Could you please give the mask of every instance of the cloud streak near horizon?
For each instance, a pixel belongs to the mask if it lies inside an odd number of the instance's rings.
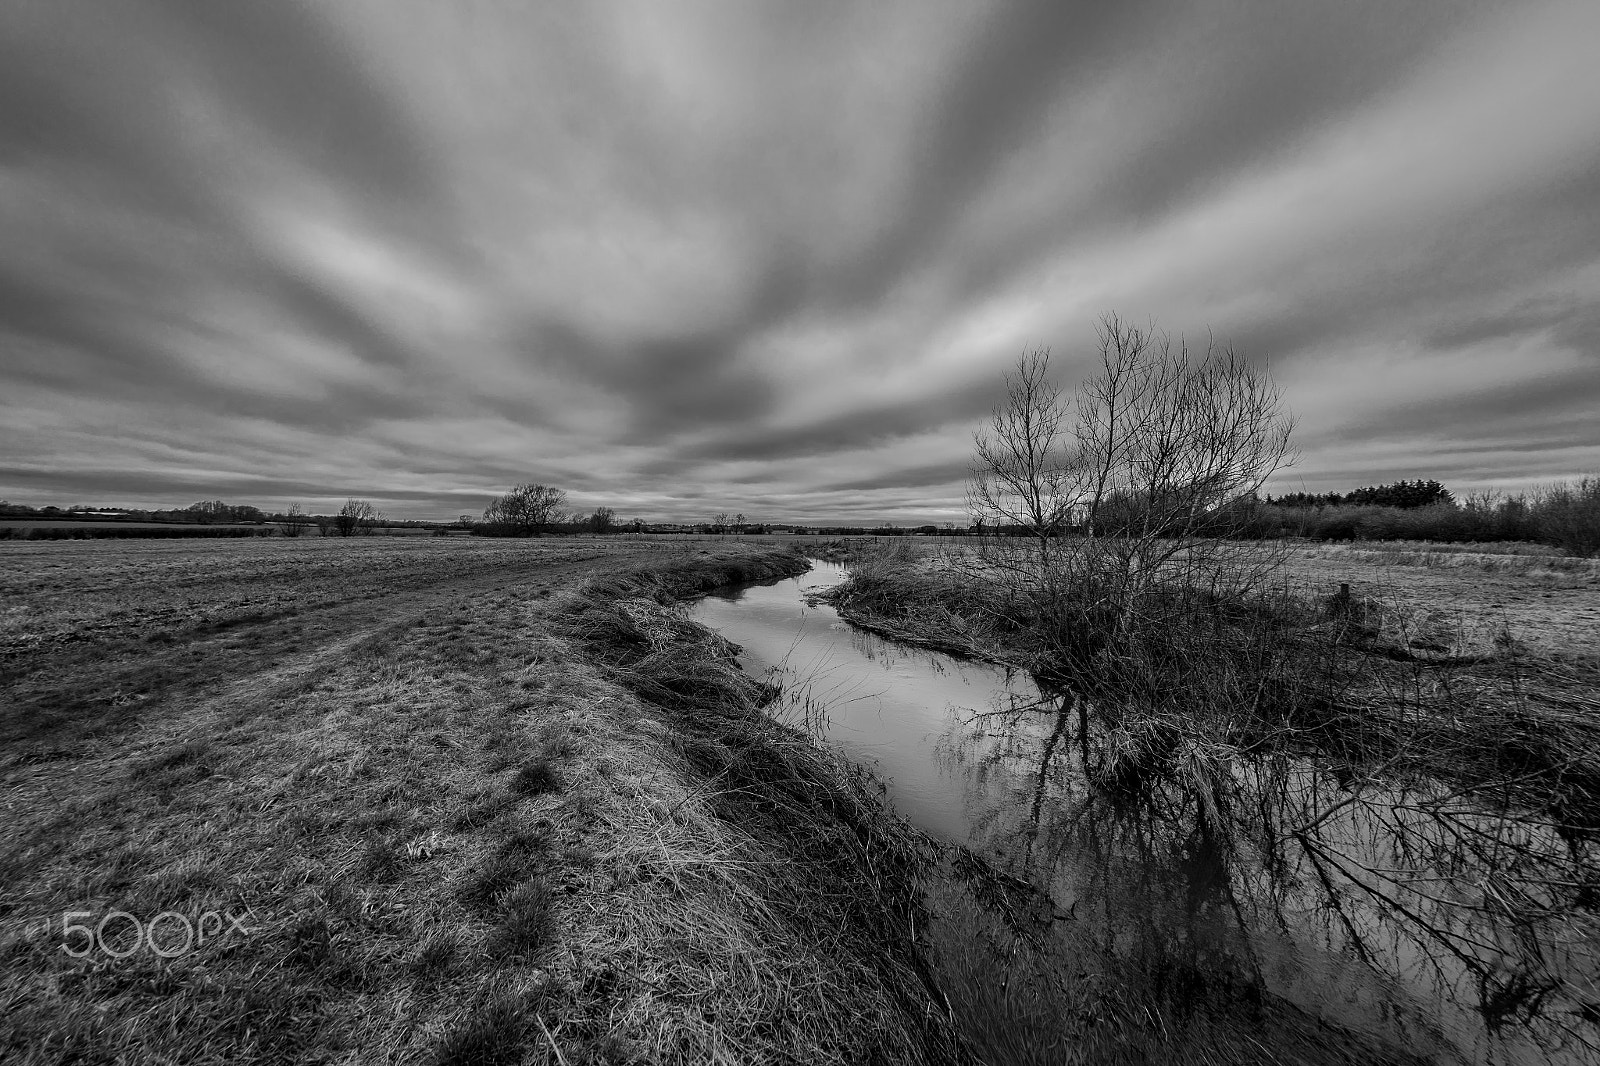
[[[350,0],[339,3],[25,0],[0,7],[0,494],[27,503],[186,504],[200,498],[323,509],[353,494],[417,519],[476,512],[515,481],[545,481],[629,517],[696,520],[723,509],[766,519],[959,520],[971,432],[999,395],[1002,371],[1025,349],[1051,347],[1056,375],[1070,384],[1094,359],[1094,321],[1109,310],[1203,341],[1208,332],[1270,365],[1299,421],[1300,463],[1271,487],[1319,491],[1411,477],[1508,488],[1600,469],[1600,7],[1586,2],[1282,5],[1270,3],[512,3]]]

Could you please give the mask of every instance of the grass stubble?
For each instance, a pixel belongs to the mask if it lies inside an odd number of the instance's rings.
[[[35,673],[12,685],[0,883],[0,1059],[21,1064],[75,1062],[397,1061],[472,1064],[528,1062],[937,1062],[958,1060],[957,1038],[915,946],[922,839],[888,818],[872,781],[758,710],[769,693],[739,670],[732,646],[685,619],[677,601],[717,585],[797,573],[806,564],[790,552],[734,548],[608,558],[604,577],[544,583],[480,582],[397,620],[380,610],[306,670],[261,668],[270,683],[160,688],[108,732],[82,720],[95,706],[64,676],[62,707]],[[219,916],[203,941],[168,958],[133,942],[130,922],[115,918],[83,959],[63,952],[62,913],[83,911],[91,927],[115,910],[147,922],[158,913]],[[159,937],[167,947],[182,930],[169,919]]]

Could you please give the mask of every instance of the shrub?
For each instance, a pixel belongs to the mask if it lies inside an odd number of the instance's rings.
[[[1534,506],[1534,521],[1542,539],[1580,557],[1591,557],[1600,554],[1600,476],[1586,476],[1575,484],[1565,483],[1548,487],[1537,494]]]

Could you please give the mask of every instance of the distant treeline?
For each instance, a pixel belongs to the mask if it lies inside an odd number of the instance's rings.
[[[1301,538],[1321,541],[1410,540],[1445,542],[1527,541],[1552,545],[1579,556],[1600,555],[1600,477],[1586,477],[1575,483],[1559,484],[1524,494],[1475,493],[1460,501],[1437,481],[1412,481],[1360,489],[1350,493],[1306,494],[1240,499],[1214,511],[1210,516],[1217,534],[1250,539]],[[1120,533],[1150,509],[1113,498],[1104,505],[1097,521],[1100,533]],[[1033,535],[1023,528],[1002,526],[971,530],[1001,536]],[[1091,531],[1082,525],[1064,527],[1062,533],[1086,535]],[[887,530],[853,531],[882,534]]]
[[[364,502],[351,500],[338,514],[320,515],[303,512],[297,505],[283,513],[267,512],[249,504],[230,504],[220,500],[200,501],[185,508],[157,509],[78,506],[67,508],[52,506],[37,508],[0,499],[0,519],[36,519],[41,521],[82,523],[87,527],[108,527],[129,523],[155,523],[176,526],[239,526],[278,527],[292,536],[314,527],[329,535],[341,532],[341,518],[346,526],[357,525],[366,530],[373,528],[433,529],[441,523],[412,520],[391,520]],[[141,533],[127,530],[111,533],[70,533],[65,537],[45,533],[49,527],[33,527],[35,539],[72,539],[114,537],[207,535],[199,530],[165,532],[160,530]],[[357,517],[350,513],[358,504],[366,510]],[[248,531],[221,535],[249,535]],[[263,535],[275,531],[268,528]]]
[[[1391,484],[1359,488],[1344,494],[1333,492],[1322,494],[1292,493],[1276,498],[1266,496],[1264,502],[1292,508],[1321,507],[1342,505],[1386,507],[1404,509],[1413,509],[1454,502],[1454,495],[1437,480],[1420,480],[1413,481],[1402,480]]]
[[[1328,541],[1383,540],[1393,539],[1459,542],[1528,541],[1548,544],[1581,556],[1600,554],[1600,477],[1585,477],[1574,483],[1558,484],[1523,494],[1473,493],[1460,502],[1437,481],[1406,482],[1320,497],[1300,494],[1239,504],[1250,512],[1247,528],[1258,537],[1300,537]]]
[[[0,527],[0,539],[156,539],[180,537],[296,536],[316,530],[326,537],[397,529],[431,530],[437,535],[456,533],[495,536],[602,534],[768,534],[780,532],[828,536],[904,536],[1023,535],[1023,529],[925,524],[916,526],[775,525],[721,513],[700,524],[649,523],[637,518],[619,522],[610,508],[600,507],[586,515],[565,510],[565,492],[548,486],[528,484],[494,500],[481,521],[465,515],[450,523],[390,520],[366,502],[351,499],[337,515],[310,515],[296,506],[276,515],[252,506],[205,500],[183,509],[139,510],[120,508],[35,508],[0,500],[0,519],[35,519],[73,524]],[[1522,494],[1472,493],[1461,501],[1437,480],[1404,481],[1324,494],[1295,493],[1236,500],[1212,513],[1219,530],[1249,538],[1303,538],[1322,541],[1413,540],[1448,542],[1527,541],[1549,544],[1580,556],[1600,555],[1600,477],[1592,476]],[[1112,532],[1149,510],[1112,499],[1103,505],[1096,522],[1102,532]],[[1088,528],[1068,526],[1061,532],[1087,534]],[[165,528],[131,523],[163,523]]]
[[[250,505],[230,505],[220,501],[202,501],[187,508],[150,510],[110,507],[33,507],[0,500],[0,520],[36,520],[49,524],[34,526],[19,523],[0,527],[0,540],[164,539],[200,537],[231,538],[273,535],[279,528],[270,524],[275,518]]]
[[[122,526],[112,523],[86,523],[37,527],[21,526],[0,527],[0,540],[169,539],[198,539],[262,537],[276,535],[277,529],[265,525],[259,528],[237,527],[199,527],[175,525],[169,528],[142,526]]]
[[[219,500],[198,502],[186,508],[149,510],[114,507],[94,507],[82,506],[65,509],[53,506],[40,508],[0,501],[0,518],[35,518],[54,521],[66,520],[101,523],[118,522],[146,522],[211,525],[234,524],[263,524],[281,516],[268,515],[252,505],[231,505]]]

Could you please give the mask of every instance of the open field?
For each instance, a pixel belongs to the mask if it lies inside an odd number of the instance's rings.
[[[1519,553],[1462,550],[1469,546],[1399,544],[1381,546],[1308,546],[1296,548],[1289,557],[1285,571],[1291,582],[1304,583],[1308,591],[1328,593],[1347,581],[1353,594],[1404,607],[1425,627],[1458,629],[1469,636],[1469,651],[1484,652],[1502,629],[1537,654],[1567,657],[1600,657],[1600,560],[1566,558],[1549,552]]]
[[[739,671],[726,644],[684,621],[671,602],[717,584],[794,572],[805,565],[792,553],[727,544],[714,551],[627,541],[357,540],[1,543],[0,764],[0,1057],[9,1062],[286,1061],[504,1062],[949,1061],[956,1053],[904,931],[915,918],[908,852],[858,776],[758,711],[761,689]]]

